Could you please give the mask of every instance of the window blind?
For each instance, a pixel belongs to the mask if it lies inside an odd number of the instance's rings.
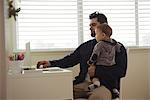
[[[19,13],[17,22],[17,24],[16,45],[17,49],[24,49],[25,47],[25,43],[30,42],[31,46],[31,49],[52,49],[71,48],[76,48],[78,45],[78,35],[77,10],[77,1],[75,0],[21,0],[20,4],[21,10]]]
[[[150,1],[148,0],[139,0],[138,4],[139,10],[138,14],[139,12],[139,45],[142,46],[150,46]]]
[[[113,33],[112,37],[116,39],[116,40],[121,42],[127,46],[131,46],[136,45],[135,42],[136,44],[135,23],[135,4],[134,0],[83,0],[83,14],[84,32],[84,41],[86,41],[91,38],[89,33],[90,33],[88,26],[89,24],[89,20],[88,18],[89,14],[93,13],[93,11],[98,11],[106,15],[108,19],[108,24],[112,27],[113,31]]]
[[[89,14],[93,13],[94,11],[98,11],[105,14],[108,19],[108,24],[112,27],[113,31],[112,39],[113,38],[122,43],[126,46],[150,46],[150,27],[149,29],[150,23],[150,0],[21,0],[20,4],[21,10],[17,18],[17,25],[16,30],[17,34],[15,36],[16,41],[15,45],[17,50],[25,48],[25,43],[30,42],[31,46],[31,49],[50,49],[48,50],[55,49],[53,50],[59,49],[64,50],[68,48],[75,48],[81,43],[91,39],[89,28]]]

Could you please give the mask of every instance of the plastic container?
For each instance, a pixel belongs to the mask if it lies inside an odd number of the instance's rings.
[[[9,61],[9,62],[8,65],[9,63],[8,74],[21,74],[22,71],[23,61],[17,60],[19,61]]]

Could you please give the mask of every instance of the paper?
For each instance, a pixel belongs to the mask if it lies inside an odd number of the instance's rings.
[[[25,69],[23,70],[23,74],[29,73],[27,74],[32,73],[32,74],[39,73],[46,73],[59,72],[63,72],[65,70],[58,67],[51,67],[51,68],[37,69]]]
[[[26,44],[26,50],[25,55],[24,66],[31,66],[31,61],[30,48],[30,42],[29,42],[27,43]]]

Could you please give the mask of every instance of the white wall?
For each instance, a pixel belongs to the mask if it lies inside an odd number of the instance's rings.
[[[3,6],[3,0],[0,0],[0,100],[5,100],[6,98],[6,74],[5,59],[5,40],[4,37],[5,39],[4,28],[4,21]]]
[[[2,2],[0,0],[0,100],[3,98],[1,98],[2,96],[2,46],[3,48],[2,43],[2,32],[3,34],[2,27],[2,17],[1,19],[2,13],[1,14],[2,9],[1,6],[2,8]]]
[[[149,75],[148,77],[149,81],[149,100],[150,100],[150,54],[147,56],[149,56],[148,61],[149,59],[148,63],[148,67],[149,73],[148,71]]]

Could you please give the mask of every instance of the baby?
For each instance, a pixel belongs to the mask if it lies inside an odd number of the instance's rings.
[[[107,67],[111,67],[116,64],[115,59],[116,52],[120,52],[120,47],[121,47],[119,43],[118,43],[113,39],[110,38],[112,34],[112,28],[106,23],[104,23],[96,27],[95,32],[96,32],[96,36],[95,36],[98,43],[96,44],[94,48],[91,56],[88,62],[89,66],[90,66],[89,69],[91,68],[93,71],[94,73],[96,68],[96,67],[100,67],[102,66]],[[96,88],[100,86],[100,78],[99,78],[95,76],[94,77],[90,77],[92,82],[92,84],[88,87],[90,91],[92,91]],[[116,92],[116,88],[115,90],[112,90]]]

